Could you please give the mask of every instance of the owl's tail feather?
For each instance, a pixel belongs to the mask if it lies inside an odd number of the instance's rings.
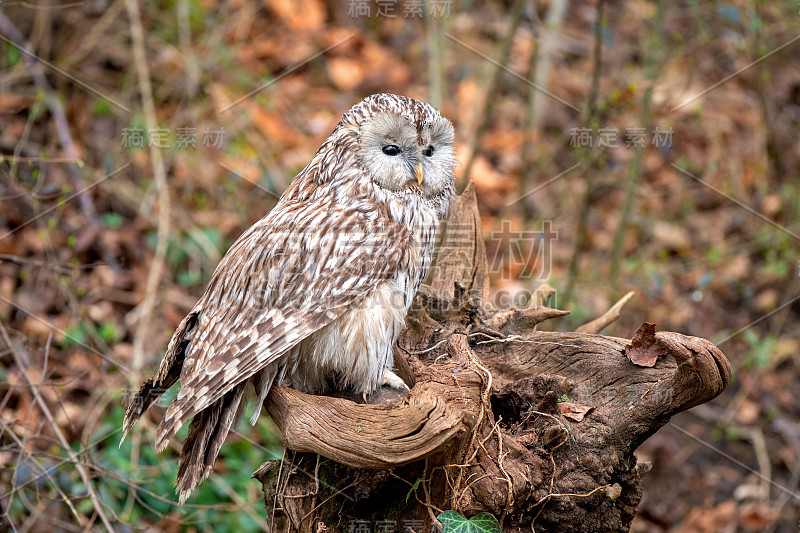
[[[183,320],[174,333],[158,372],[151,378],[145,381],[131,401],[127,408],[123,423],[123,435],[119,445],[124,441],[130,429],[150,406],[179,379],[185,358],[186,352],[191,342],[198,319],[198,313],[190,313]]]
[[[129,430],[158,398],[177,381],[180,374],[180,365],[173,372],[169,373],[163,381],[156,381],[155,377],[149,379],[144,382],[128,406],[123,423],[123,433],[120,443],[120,447],[125,439]]]
[[[249,420],[250,425],[254,426],[259,418],[263,404],[274,382],[279,369],[272,365],[255,374],[251,380],[256,396],[255,407],[254,411]]]
[[[243,382],[233,388],[216,402],[199,413],[195,415],[189,426],[188,436],[184,443],[179,462],[179,467],[176,483],[176,491],[179,495],[179,500],[181,505],[185,502],[194,488],[201,482],[206,479],[211,472],[220,449],[231,428],[235,426],[241,416],[242,398],[247,382]]]

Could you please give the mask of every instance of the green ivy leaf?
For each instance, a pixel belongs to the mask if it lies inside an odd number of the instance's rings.
[[[502,533],[497,519],[491,514],[486,512],[476,515],[469,519],[465,517],[460,513],[453,510],[442,512],[437,518],[442,523],[443,529],[442,533]]]
[[[474,533],[503,533],[496,518],[491,513],[486,512],[473,516],[469,521],[474,528]]]

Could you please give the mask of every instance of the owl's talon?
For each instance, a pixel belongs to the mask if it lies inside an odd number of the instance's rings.
[[[410,394],[410,390],[403,380],[392,371],[386,368],[383,373],[381,385],[387,385],[393,388],[404,391]]]
[[[362,398],[364,403],[367,404],[368,402],[368,393],[365,391],[363,391],[362,394]]]

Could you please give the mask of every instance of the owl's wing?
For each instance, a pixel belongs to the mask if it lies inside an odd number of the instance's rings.
[[[409,243],[409,233],[405,226],[395,223],[371,210],[348,208],[314,201],[280,203],[272,212],[242,235],[223,258],[196,309],[199,313],[196,330],[188,347],[180,377],[181,390],[169,407],[157,431],[156,446],[158,450],[165,448],[169,438],[193,416],[213,404],[234,387],[250,378],[307,336],[326,325],[371,293],[383,281],[391,277]]]

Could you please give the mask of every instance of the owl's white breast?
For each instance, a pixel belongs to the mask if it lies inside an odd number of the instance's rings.
[[[389,197],[385,203],[393,220],[406,226],[410,233],[410,243],[392,276],[381,284],[356,307],[347,311],[331,323],[309,336],[289,352],[286,361],[284,380],[299,390],[313,393],[324,392],[332,387],[370,393],[380,388],[384,370],[391,370],[393,365],[393,347],[405,324],[406,315],[419,286],[430,268],[438,222],[436,213],[419,198]],[[382,215],[370,218],[380,225]]]

